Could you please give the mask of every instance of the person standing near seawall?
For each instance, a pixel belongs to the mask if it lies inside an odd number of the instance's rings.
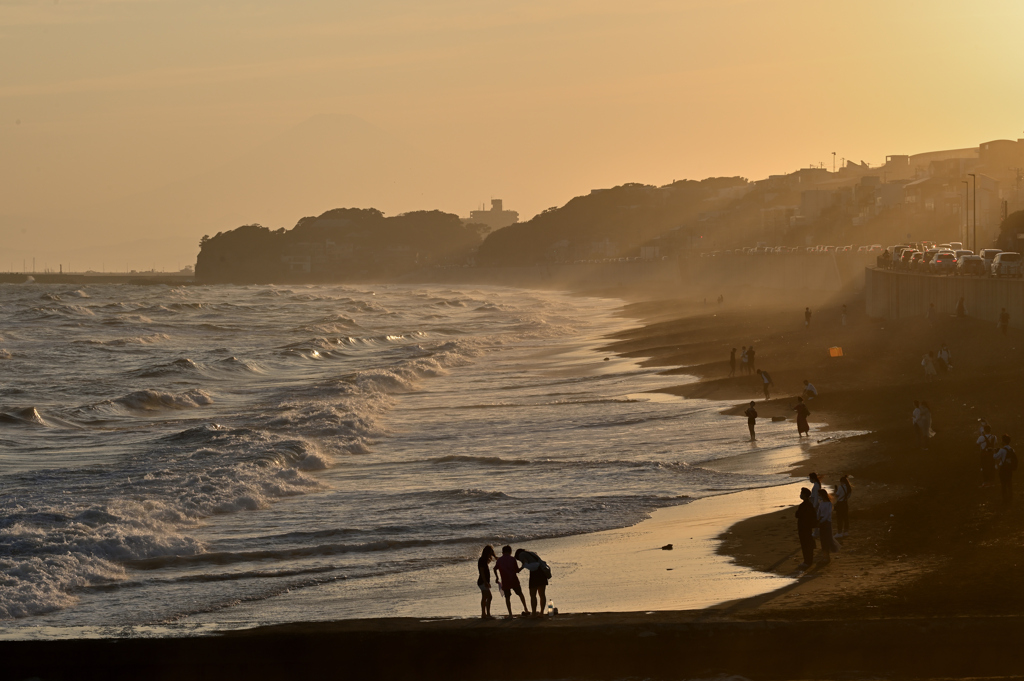
[[[797,569],[807,569],[813,562],[815,543],[813,533],[818,524],[817,517],[817,512],[810,500],[811,492],[806,488],[802,488],[799,493],[802,500],[796,511],[797,525],[799,541],[801,546],[803,561]]]
[[[751,441],[756,440],[755,431],[756,421],[758,414],[755,408],[755,401],[750,401],[748,409],[744,412],[748,419],[748,427]]]

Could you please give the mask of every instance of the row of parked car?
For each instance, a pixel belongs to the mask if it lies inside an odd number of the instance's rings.
[[[958,242],[940,244],[926,243],[910,245],[904,244],[894,246],[887,250],[889,256],[879,259],[883,264],[892,268],[925,273],[1002,277],[1020,277],[1024,270],[1021,253],[1002,251],[998,249],[982,249],[977,255],[971,250],[962,248],[962,243]]]
[[[860,246],[853,245],[841,246],[829,246],[825,245],[809,246],[803,248],[783,246],[765,246],[747,247],[731,250],[702,252],[700,257],[717,257],[737,255],[759,255],[782,254],[801,253],[830,255],[834,254],[855,253],[863,255],[881,253],[884,249],[881,244]]]

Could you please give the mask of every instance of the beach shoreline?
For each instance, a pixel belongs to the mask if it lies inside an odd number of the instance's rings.
[[[267,640],[281,646],[297,640],[342,649],[365,678],[613,678],[645,674],[672,678],[708,674],[742,674],[764,678],[949,677],[1019,673],[1007,643],[1024,631],[1022,588],[999,578],[1021,558],[1019,511],[999,508],[997,490],[979,487],[971,431],[979,414],[1008,425],[1020,420],[997,397],[1022,378],[1012,361],[1023,338],[977,338],[987,330],[973,320],[872,321],[852,302],[849,326],[840,325],[837,305],[818,310],[816,326],[805,329],[798,313],[744,306],[712,308],[664,301],[627,305],[624,313],[642,320],[638,326],[611,338],[605,350],[672,373],[700,379],[665,390],[673,395],[732,403],[723,412],[738,415],[757,387],[749,377],[728,378],[727,351],[737,337],[758,344],[758,365],[771,370],[779,396],[756,402],[762,417],[784,416],[793,429],[791,409],[803,377],[810,377],[822,393],[811,405],[811,421],[825,430],[860,430],[862,434],[809,449],[779,468],[787,484],[773,489],[793,496],[774,500],[774,508],[737,515],[706,539],[724,563],[777,581],[774,588],[693,609],[581,613],[570,607],[554,619],[482,622],[472,616],[478,601],[461,617],[400,617],[311,622],[252,628],[189,639],[167,638],[151,643],[179,674],[192,663],[167,651],[189,650],[188,658],[214,659],[218,678],[242,678],[223,669],[244,654],[261,661]],[[853,476],[852,534],[832,564],[795,575],[798,547],[793,511],[800,479],[813,469],[824,476],[829,489],[843,472]],[[926,453],[917,450],[909,425],[911,402],[921,397],[931,401],[939,435]],[[949,341],[957,371],[939,381],[927,381],[918,370],[919,349]],[[496,645],[526,645],[543,664],[540,668],[495,671],[488,661]],[[80,647],[87,658],[99,662],[109,641],[0,641],[0,648],[21,657],[37,646]],[[626,535],[701,502],[656,510],[649,520],[629,528],[553,540],[593,541],[594,534]],[[809,658],[791,649],[794,636],[823,647],[843,647],[842,659]],[[397,646],[434,663],[414,667],[387,656]],[[314,650],[303,666],[312,672],[327,661]],[[275,678],[270,664],[244,678]],[[828,347],[844,347],[844,358],[829,358]],[[742,492],[699,500],[719,504]],[[651,551],[659,535],[639,539]],[[550,596],[559,604],[557,575]],[[492,610],[501,613],[505,605],[496,598]]]

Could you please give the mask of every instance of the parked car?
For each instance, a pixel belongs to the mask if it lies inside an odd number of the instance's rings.
[[[934,256],[929,264],[929,268],[931,272],[936,273],[950,274],[955,272],[957,261],[955,254],[951,251],[941,251]]]
[[[990,273],[991,269],[991,264],[997,254],[1001,252],[1001,249],[982,249],[979,254],[984,260],[986,273]]]
[[[965,255],[958,259],[957,268],[957,274],[964,275],[982,275],[986,272],[984,259],[980,256],[976,255]]]
[[[964,248],[963,244],[962,242],[954,241],[949,244],[951,248],[954,252],[958,250],[963,250]]]
[[[991,264],[991,275],[997,277],[1003,277],[1007,276],[1014,277],[1020,277],[1022,272],[1022,261],[1020,253],[1012,252],[1001,252],[996,255]]]

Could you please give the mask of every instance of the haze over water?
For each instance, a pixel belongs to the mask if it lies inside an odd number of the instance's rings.
[[[750,450],[742,420],[718,414],[721,405],[641,393],[685,381],[596,351],[607,335],[631,323],[614,315],[615,301],[495,288],[405,288],[396,286],[218,287],[44,286],[29,284],[0,286],[0,311],[9,322],[0,335],[5,382],[0,387],[0,560],[5,582],[0,601],[5,626],[111,626],[187,622],[189,614],[222,612],[292,590],[470,559],[483,543],[514,542],[628,526],[655,508],[711,494],[788,482],[785,476],[715,471],[714,460]],[[761,450],[793,446],[791,425],[765,426]],[[301,621],[304,613],[276,611],[283,620]]]

